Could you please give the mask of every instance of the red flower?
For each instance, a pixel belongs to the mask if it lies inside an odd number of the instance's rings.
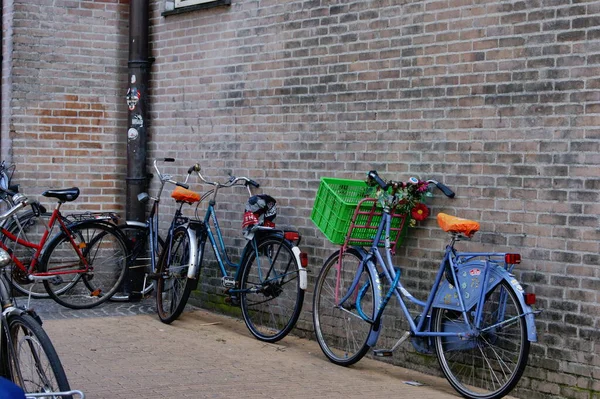
[[[415,205],[415,206],[411,211],[411,217],[417,221],[422,221],[426,219],[429,215],[429,211],[428,207],[424,204],[423,203],[419,203]]]

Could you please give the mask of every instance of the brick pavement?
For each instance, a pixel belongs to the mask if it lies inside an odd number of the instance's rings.
[[[242,321],[191,307],[178,321],[170,325],[162,324],[154,314],[152,300],[135,303],[106,304],[95,309],[80,311],[67,310],[46,300],[33,302],[44,321],[44,326],[58,351],[69,378],[72,388],[84,390],[87,399],[228,398],[345,398],[379,398],[390,396],[397,398],[441,399],[458,397],[444,380],[366,358],[350,368],[339,367],[329,362],[321,352],[316,342],[291,336],[275,344],[266,344],[251,337]],[[420,381],[424,386],[407,385],[407,381]]]

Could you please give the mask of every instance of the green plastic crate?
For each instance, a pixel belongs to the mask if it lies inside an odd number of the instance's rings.
[[[321,180],[311,215],[311,219],[323,234],[333,243],[339,245],[344,244],[352,218],[359,202],[373,194],[373,190],[364,181],[323,177]],[[382,209],[377,203],[376,199],[372,198],[372,200],[363,202],[360,211],[354,224],[364,227],[355,227],[351,232],[348,243],[367,244],[372,243],[374,237],[381,218]],[[391,239],[395,246],[399,240],[406,235],[405,216],[393,213]]]

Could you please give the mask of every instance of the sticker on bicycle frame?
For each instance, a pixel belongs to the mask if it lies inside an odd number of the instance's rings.
[[[138,130],[134,128],[130,128],[127,133],[128,139],[129,140],[135,140],[138,138],[139,134]]]
[[[516,279],[512,279],[511,281],[511,285],[512,285],[519,291],[523,292],[524,290],[520,284]]]
[[[469,272],[470,275],[473,276],[479,276],[481,274],[481,270],[477,268],[473,269],[472,268]]]

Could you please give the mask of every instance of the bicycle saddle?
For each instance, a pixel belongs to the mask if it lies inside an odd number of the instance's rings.
[[[73,201],[79,197],[80,191],[76,186],[72,188],[55,190],[47,190],[41,194],[46,197],[56,198],[60,201],[65,202]]]
[[[442,213],[437,214],[437,220],[440,227],[446,232],[451,232],[463,234],[468,237],[470,237],[479,230],[480,226],[478,222],[470,220],[457,217]]]
[[[182,188],[184,187],[176,186],[170,196],[178,202],[185,202],[189,204],[192,204],[196,202],[199,202],[201,198],[200,195],[195,192],[188,189]]]

